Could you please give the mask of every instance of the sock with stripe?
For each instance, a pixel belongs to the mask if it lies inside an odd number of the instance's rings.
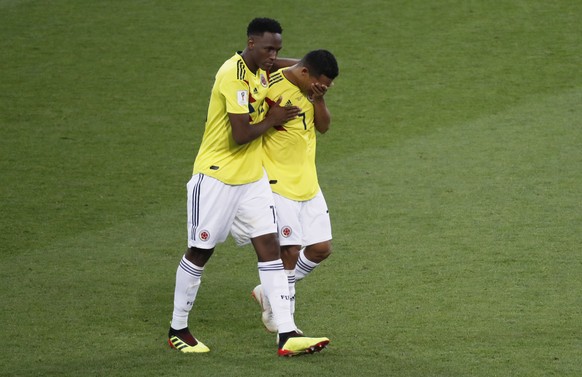
[[[284,271],[282,260],[278,260],[266,262],[258,262],[258,268],[260,280],[264,295],[267,297],[272,309],[275,322],[280,333],[290,332],[296,330],[295,324],[291,314],[289,287],[287,276]]]
[[[174,307],[171,327],[176,330],[180,330],[188,327],[188,317],[193,305],[201,282],[201,278],[204,268],[195,265],[184,257],[181,260],[176,273],[176,282],[174,296]]]
[[[311,261],[304,255],[305,248],[301,248],[299,256],[296,266],[295,272],[296,282],[304,278],[314,270],[319,264]]]

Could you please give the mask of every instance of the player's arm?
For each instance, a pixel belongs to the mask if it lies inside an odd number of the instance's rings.
[[[280,100],[276,102],[272,102],[272,105],[262,121],[255,124],[251,124],[250,116],[248,110],[249,96],[250,90],[248,82],[244,81],[233,74],[228,76],[229,80],[222,80],[219,89],[226,101],[226,109],[234,140],[237,144],[242,145],[252,141],[260,136],[270,128],[274,126],[282,124],[287,121],[296,117],[300,112],[297,107],[283,107],[279,106]]]
[[[331,115],[326,105],[325,101],[324,96],[327,90],[327,86],[316,83],[312,85],[312,92],[310,98],[314,108],[314,123],[316,130],[323,134],[328,131],[331,123]]]
[[[274,60],[273,66],[270,72],[274,72],[282,68],[285,68],[294,65],[300,61],[299,59],[289,58],[278,58]]]
[[[228,115],[232,129],[232,134],[234,139],[237,144],[242,145],[251,141],[260,136],[272,127],[283,124],[289,120],[296,118],[299,114],[301,110],[297,107],[293,106],[280,107],[281,98],[279,100],[270,104],[270,107],[265,117],[261,122],[251,125],[249,119],[249,114],[238,114],[228,113]]]

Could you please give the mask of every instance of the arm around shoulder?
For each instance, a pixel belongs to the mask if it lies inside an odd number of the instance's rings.
[[[272,103],[264,119],[260,122],[251,125],[249,119],[249,113],[239,114],[228,113],[229,120],[231,125],[233,138],[237,144],[242,145],[247,143],[259,137],[269,129],[274,126],[283,124],[289,120],[297,117],[300,112],[300,108],[293,106],[280,107],[281,98],[276,101]]]
[[[279,70],[279,69],[288,67],[292,66],[296,64],[300,61],[299,59],[291,58],[276,58],[273,64],[272,71],[273,72]]]
[[[229,120],[231,125],[233,139],[238,145],[242,145],[250,142],[260,136],[268,129],[273,126],[272,125],[264,121],[254,125],[251,125],[249,119],[249,113],[239,114],[228,113]]]

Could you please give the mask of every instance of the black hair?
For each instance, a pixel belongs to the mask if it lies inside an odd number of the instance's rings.
[[[283,30],[279,22],[273,19],[267,18],[254,18],[249,24],[247,28],[247,36],[256,35],[261,35],[266,32],[281,34]]]
[[[335,79],[339,74],[339,70],[338,65],[336,59],[332,53],[326,50],[319,49],[321,50],[315,50],[308,53],[301,59],[301,64],[309,69],[310,75],[317,76],[324,75],[330,79]]]

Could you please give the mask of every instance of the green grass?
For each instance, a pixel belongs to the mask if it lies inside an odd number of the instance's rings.
[[[582,374],[582,254],[582,78],[581,74],[582,5],[571,1],[415,1],[315,2],[301,0],[275,6],[263,0],[245,6],[226,1],[0,1],[0,375],[11,376],[389,376],[578,376]],[[212,351],[209,355],[186,356],[167,348],[165,337],[171,314],[175,270],[185,244],[185,187],[200,140],[212,78],[221,63],[244,45],[246,23],[257,14],[278,18],[284,27],[284,56],[298,57],[310,49],[327,48],[337,54],[341,73],[327,99],[333,115],[332,131],[318,139],[318,170],[334,226],[334,255],[298,287],[298,325],[311,334],[329,336],[333,341],[327,351],[307,358],[277,359],[273,338],[262,330],[256,306],[248,297],[258,279],[253,249],[235,247],[231,240],[219,247],[208,267],[190,324]]]

